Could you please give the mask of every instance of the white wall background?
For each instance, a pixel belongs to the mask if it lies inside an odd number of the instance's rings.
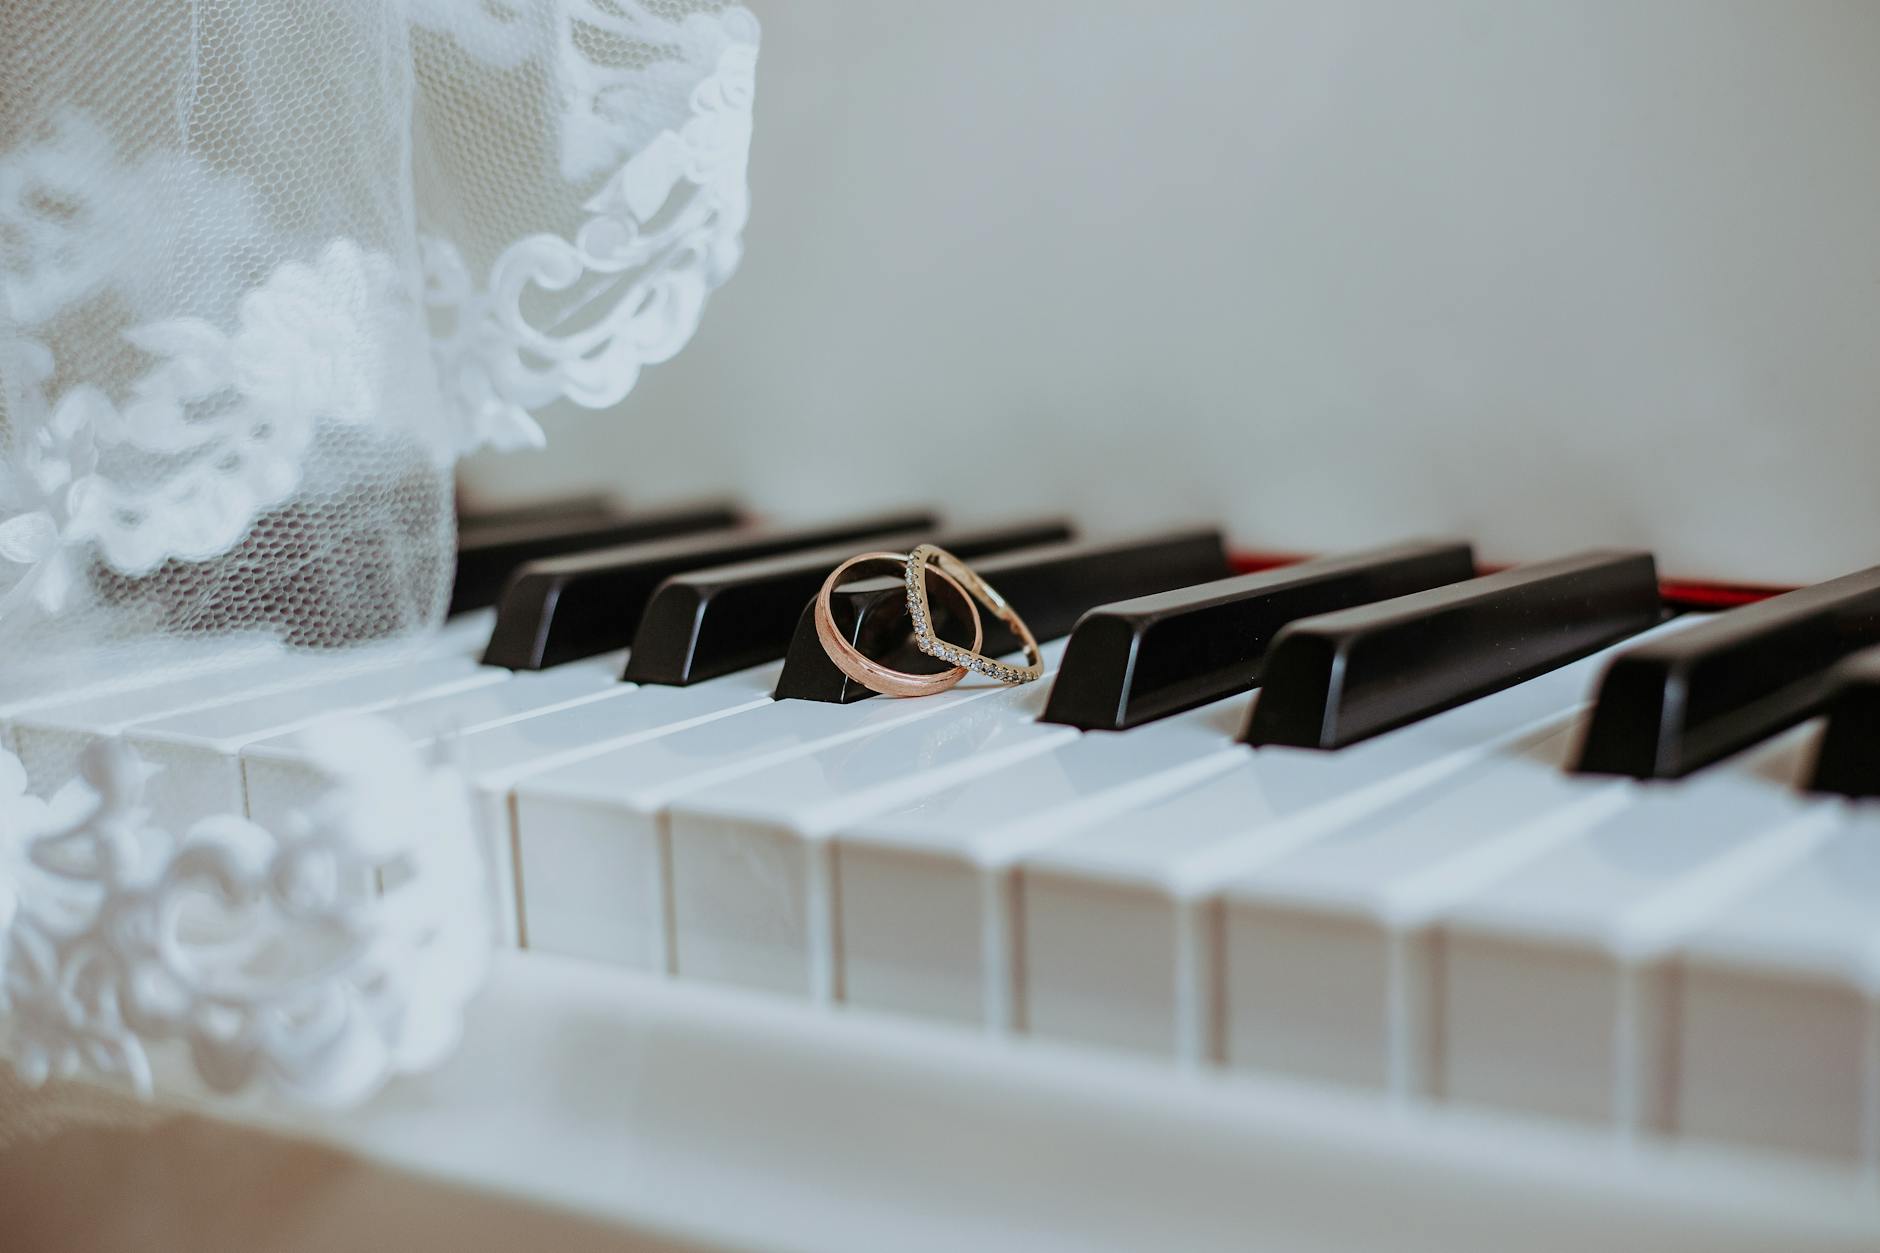
[[[747,258],[680,359],[649,371],[620,413],[554,417],[551,450],[471,467],[471,486],[499,498],[601,484],[648,502],[729,489],[782,516],[932,499],[963,515],[1066,509],[1109,531],[1174,519],[1218,519],[1245,545],[1315,551],[1414,534],[1467,534],[1491,557],[1537,556],[1600,543],[1649,543],[1673,572],[1796,581],[1880,560],[1880,3],[1816,0],[1128,0],[757,0],[765,28]]]

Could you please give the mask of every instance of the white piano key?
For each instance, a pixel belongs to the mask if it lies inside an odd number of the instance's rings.
[[[120,735],[136,724],[362,672],[394,668],[433,658],[473,659],[482,649],[494,617],[487,612],[452,618],[434,633],[344,650],[286,649],[273,640],[240,638],[218,642],[212,651],[181,644],[169,650],[161,668],[130,683],[115,679],[58,692],[41,692],[0,704],[0,748],[19,754],[35,791],[51,789],[74,777],[83,749],[96,739]],[[491,682],[509,672],[490,668]]]
[[[1342,829],[1223,886],[1221,920],[1222,1051],[1227,1065],[1387,1089],[1399,1097],[1426,1093],[1430,1083],[1426,915],[1449,891],[1464,890],[1477,874],[1503,872],[1578,832],[1581,822],[1562,823],[1559,814],[1583,815],[1582,796],[1618,798],[1619,785],[1579,782],[1564,774],[1582,720],[1571,712],[1543,727],[1478,769],[1463,773],[1406,800],[1373,820]]]
[[[519,717],[454,732],[446,750],[465,772],[471,792],[477,837],[484,849],[498,939],[506,946],[526,945],[527,937],[517,873],[518,861],[511,798],[515,783],[534,774],[767,702],[780,666],[768,665],[683,688],[613,683],[611,691]],[[305,803],[318,787],[294,753],[286,770],[276,769],[259,745],[243,754],[251,814],[261,820]],[[416,733],[426,701],[393,714]],[[502,692],[516,686],[515,680],[465,696]],[[544,679],[570,668],[558,667],[537,676]]]
[[[429,744],[444,736],[463,736],[533,716],[632,687],[617,680],[617,667],[577,663],[545,671],[516,674],[501,670],[491,682],[420,697],[382,710],[375,715],[419,744]],[[248,816],[265,826],[278,822],[288,812],[312,802],[325,783],[301,746],[302,727],[244,745],[241,755]]]
[[[54,675],[32,685],[29,690],[0,698],[0,750],[15,752],[14,722],[53,709],[101,698],[124,698],[131,693],[167,685],[181,684],[213,674],[255,670],[290,654],[272,639],[247,639],[238,637],[203,646],[179,645],[162,650],[162,654],[140,662],[136,675],[128,677],[111,673],[108,663],[102,667],[108,677],[98,677],[99,667],[96,661],[81,680],[69,675]]]
[[[946,693],[904,701],[879,697],[848,706],[805,701],[774,701],[703,725],[602,754],[529,778],[516,788],[515,807],[521,890],[530,947],[665,972],[671,968],[668,807],[679,798],[831,745],[879,733],[913,719],[929,717],[1006,689],[972,677]],[[1044,646],[1048,665],[1055,666],[1062,641]]]
[[[1121,809],[1136,807],[1240,761],[1252,751],[1233,742],[1247,715],[1252,697],[1240,696],[1122,733],[1096,731],[938,794],[921,794],[877,815],[842,824],[833,841],[841,995],[848,1003],[1006,1029],[1013,1024],[1012,952],[1013,865],[1019,857]]]
[[[448,618],[421,644],[431,655],[460,655],[480,659],[495,624],[496,611],[493,607],[459,614]]]
[[[125,691],[115,691],[42,705],[19,715],[13,725],[13,744],[36,791],[56,787],[75,776],[83,749],[97,739],[118,736],[137,724],[330,680],[335,676],[374,671],[374,663],[352,653],[338,657],[306,651],[285,651],[230,669],[190,674]],[[379,668],[395,664],[378,658]]]
[[[1807,728],[1799,728],[1744,755],[1675,783],[1617,783],[1625,803],[1589,817],[1571,839],[1435,913],[1440,928],[1434,1014],[1439,1015],[1436,1088],[1443,1099],[1609,1124],[1624,1137],[1663,1128],[1667,1120],[1664,1056],[1670,988],[1662,959],[1682,936],[1800,856],[1830,830],[1834,806],[1805,798],[1790,788]]]
[[[1527,738],[1582,709],[1611,650],[1344,750],[1324,752],[1269,746],[1253,752],[1246,761],[1142,809],[1117,815],[1025,857],[1020,864],[1020,1006],[1027,1030],[1174,1057],[1189,1065],[1215,1059],[1219,1051],[1218,931],[1211,899],[1223,886],[1316,841],[1381,815],[1432,787],[1483,772],[1519,749]]]
[[[1075,729],[1038,722],[1048,690],[1043,683],[1004,691],[869,737],[818,750],[674,802],[669,815],[673,969],[682,975],[830,1000],[835,987],[833,876],[826,840],[838,826],[911,797],[971,789],[978,774],[1029,758],[1079,736]]]
[[[533,946],[520,879],[522,858],[513,793],[518,783],[539,773],[766,705],[781,667],[771,664],[683,688],[658,686],[642,687],[626,702],[611,697],[466,738],[461,748],[469,776],[480,829],[490,843],[494,885],[513,928],[504,935],[525,946]],[[538,917],[542,931],[552,945],[563,920],[552,914]]]
[[[1392,806],[1387,813],[1310,843],[1223,886],[1219,1022],[1223,1060],[1234,1066],[1388,1089],[1398,1099],[1427,1094],[1433,1082],[1429,919],[1446,904],[1542,855],[1625,803],[1628,789],[1615,781],[1579,779],[1565,773],[1584,725],[1584,711],[1576,707],[1541,725],[1479,769],[1465,772]],[[1666,624],[1651,635],[1682,630],[1695,619]],[[1587,662],[1594,674],[1604,668],[1604,657]]]
[[[1788,867],[1710,918],[1680,943],[1673,983],[1669,1120],[1675,1134],[1858,1162],[1872,1175],[1880,1174],[1880,908],[1880,807],[1830,804],[1837,811],[1830,834]]]
[[[480,666],[464,656],[413,659],[379,669],[368,669],[132,725],[123,731],[123,738],[145,762],[160,769],[146,784],[145,800],[158,824],[184,825],[205,813],[246,812],[239,753],[251,743],[296,731],[324,717],[345,713],[367,714],[416,697],[505,681],[506,672]]]

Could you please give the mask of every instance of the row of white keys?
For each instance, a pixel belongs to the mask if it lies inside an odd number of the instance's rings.
[[[1857,1163],[1870,1180],[1880,1182],[1880,805],[1822,801],[1832,812],[1831,829],[1791,862],[1688,932],[1678,946],[1669,981],[1667,1128],[1676,1134],[1719,1139]]]
[[[899,803],[845,815],[831,842],[832,893],[839,909],[831,945],[839,968],[840,996],[851,1004],[976,1024],[994,1032],[1012,1027],[1015,1016],[1012,946],[1014,865],[1023,855],[1119,811],[1135,808],[1245,760],[1251,750],[1234,742],[1247,717],[1252,696],[1239,695],[1129,731],[1083,733],[1027,760],[995,768],[962,784],[950,779],[940,791],[925,783]]]
[[[99,677],[94,674],[81,681],[60,681],[59,676],[20,692],[0,697],[0,751],[16,752],[13,724],[49,709],[104,697],[122,698],[128,693],[188,678],[251,669],[283,657],[283,650],[276,641],[237,638],[220,642],[213,648],[180,645],[166,649],[152,661],[148,670],[129,680],[123,676]]]
[[[922,795],[947,785],[968,786],[975,773],[1036,755],[1077,736],[1072,728],[1039,723],[1047,680],[1008,690],[865,738],[836,744],[675,801],[669,818],[673,969],[684,977],[708,979],[829,1000],[834,984],[834,895],[827,837],[849,816],[908,793]]]
[[[1446,1100],[1540,1112],[1608,1124],[1625,1137],[1664,1129],[1668,1091],[1666,954],[1689,932],[1800,855],[1825,834],[1836,808],[1795,790],[1809,728],[1798,728],[1749,752],[1673,783],[1574,781],[1585,794],[1605,797],[1566,822],[1553,848],[1464,891],[1410,923],[1440,928],[1421,993],[1430,1003],[1433,1091]]]
[[[1436,1095],[1624,1121],[1641,1093],[1618,1080],[1630,1070],[1603,1050],[1620,1032],[1623,978],[1613,975],[1605,999],[1581,997],[1567,1009],[1564,990],[1547,986],[1553,963],[1520,975],[1521,997],[1494,981],[1495,966],[1469,960],[1500,917],[1512,952],[1526,959],[1541,951],[1539,935],[1562,941],[1561,914],[1572,911],[1594,950],[1605,925],[1617,961],[1653,951],[1637,942],[1680,916],[1655,894],[1686,869],[1757,835],[1804,803],[1761,776],[1714,770],[1685,783],[1653,787],[1564,773],[1579,727],[1547,730],[1490,768],[1425,793],[1382,818],[1325,838],[1227,885],[1222,896],[1222,1054],[1229,1064],[1386,1088],[1399,1097]],[[1595,875],[1605,845],[1636,852],[1617,881]],[[1527,893],[1558,888],[1551,901],[1534,906]],[[1660,873],[1656,880],[1638,874],[1641,857]],[[1599,969],[1590,956],[1568,969]],[[1786,742],[1762,752],[1782,756],[1791,750]],[[1528,994],[1547,1003],[1529,1014]],[[1703,894],[1686,892],[1683,901],[1702,904]]]
[[[542,671],[512,674],[498,670],[494,681],[420,695],[379,709],[373,715],[422,747],[447,737],[453,741],[574,705],[632,691],[635,686],[619,681],[620,657],[612,655]],[[246,744],[240,755],[249,816],[266,827],[311,801],[327,783],[302,740],[303,727],[298,727]]]
[[[1466,789],[1518,761],[1549,734],[1571,726],[1613,650],[1608,651],[1352,747],[1330,753],[1269,746],[1250,752],[1242,761],[1146,806],[1121,812],[1031,852],[1020,861],[1019,940],[1007,962],[1021,974],[1019,1025],[1033,1032],[1173,1057],[1189,1065],[1219,1060],[1223,1022],[1216,906],[1225,887],[1329,838],[1382,823],[1419,797],[1448,785]]]
[[[1187,851],[1165,883],[1221,899],[1219,994],[1203,1010],[1229,1063],[1467,1100],[1651,1125],[1664,1098],[1649,1087],[1663,1031],[1645,1028],[1687,1002],[1638,998],[1681,936],[1824,843],[1834,823],[1790,788],[1801,732],[1682,784],[1644,786],[1565,774],[1584,698],[1604,656],[1515,689],[1340,755],[1303,754],[1296,764],[1318,780],[1274,775],[1264,799],[1289,814],[1252,845],[1243,828],[1197,858]],[[1156,818],[1153,796],[1288,753],[1231,746],[1249,702],[1243,697],[1126,734],[1083,735],[1034,722],[1037,688],[1011,690],[923,717],[842,729],[819,749],[770,745],[724,757],[703,743],[678,772],[642,766],[638,783],[616,776],[653,819],[652,862],[639,870],[643,908],[673,933],[641,936],[641,965],[878,1006],[1005,1026],[1005,973],[1029,964],[1028,1011],[1050,1002],[1050,972],[1009,947],[1005,865],[1032,850],[1026,921],[1037,924],[1036,882],[1093,821]],[[1539,1082],[1495,1089],[1511,1049],[1493,1043],[1506,1021],[1507,970],[1450,960],[1458,945],[1509,934],[1541,950],[1517,981],[1544,1023],[1524,1044],[1569,1042],[1573,1066],[1550,1065],[1544,1046],[1525,1054]],[[1682,1034],[1704,1062],[1672,1069],[1693,1132],[1715,1134],[1715,1102],[1682,1096],[1718,1087],[1718,1033]],[[1549,947],[1602,965],[1592,1003],[1558,978]],[[625,921],[618,897],[630,875],[603,883],[603,906]],[[1841,1068],[1841,1090],[1872,1091],[1868,1070]],[[1558,1102],[1561,1074],[1577,1085],[1578,1109]],[[1837,1135],[1858,1140],[1862,1124],[1843,1110]],[[1162,964],[1166,981],[1180,983],[1179,959]]]
[[[281,649],[278,645],[233,644],[231,663],[199,668],[130,685],[30,700],[11,710],[3,727],[5,746],[20,757],[33,790],[44,793],[75,777],[84,748],[99,739],[119,737],[141,725],[255,698],[353,680],[364,675],[397,675],[415,665],[441,662],[454,679],[474,673],[489,683],[501,680],[508,672],[476,666],[471,656],[480,648],[475,628],[487,629],[487,619],[471,614],[468,628],[456,620],[429,638],[338,652]],[[368,704],[389,690],[381,685],[369,688]],[[410,690],[402,678],[394,691]],[[342,688],[336,698],[356,689]]]
[[[1128,732],[1088,735],[1033,721],[1044,694],[1023,688],[1006,699],[814,753],[675,802],[669,820],[673,969],[684,975],[967,1021],[1002,1030],[1013,1022],[1010,867],[1017,858],[1119,810],[1133,808],[1254,756],[1232,742],[1252,701],[1243,696]],[[1587,678],[1553,681],[1565,700],[1577,701]]]
[[[308,654],[265,650],[261,655],[231,667],[204,672],[193,672],[126,689],[92,691],[36,702],[12,712],[6,725],[7,747],[21,758],[32,789],[42,793],[74,777],[84,748],[96,739],[114,736],[139,722],[311,681],[326,670],[320,659]]]
[[[23,702],[16,714],[28,741],[26,757],[50,783],[69,778],[86,743],[105,736],[123,737],[160,770],[146,786],[157,820],[181,825],[208,812],[244,812],[269,826],[312,801],[326,784],[301,739],[307,728],[324,719],[366,714],[388,721],[422,746],[438,744],[464,766],[471,783],[479,837],[486,844],[499,937],[511,944],[521,941],[510,794],[516,781],[543,770],[769,701],[779,668],[775,663],[685,688],[640,688],[618,681],[623,655],[612,653],[525,675],[473,662],[487,640],[490,614],[461,615],[428,638],[334,654],[260,648],[221,669],[78,699]]]
[[[369,711],[424,751],[466,764],[508,733],[517,769],[533,759],[511,730],[519,725],[540,722],[542,740],[564,749],[606,741],[615,721],[599,709],[584,715],[579,710],[588,704],[610,707],[635,688],[618,680],[622,655],[610,654],[540,672],[511,674],[498,670],[496,680],[424,695]],[[313,756],[304,725],[243,745],[239,759],[247,816],[264,827],[280,831],[289,815],[312,805],[331,783]],[[496,936],[505,947],[519,944],[518,911],[509,856],[506,807],[478,798],[474,836],[483,848]],[[351,716],[330,711],[321,718]],[[500,812],[501,822],[493,821],[490,810]]]
[[[1534,856],[1563,834],[1558,814],[1572,812],[1576,782],[1564,773],[1582,718],[1570,710],[1482,763],[1389,806],[1388,810],[1306,844],[1225,884],[1220,922],[1221,984],[1217,1050],[1225,1064],[1387,1090],[1398,1098],[1427,1089],[1426,1016],[1410,961],[1421,952],[1407,947],[1404,936],[1422,937],[1415,919],[1431,910],[1431,898],[1461,882],[1454,868],[1466,864],[1480,874]]]
[[[490,846],[494,884],[505,916],[505,935],[524,945],[533,945],[521,883],[522,853],[515,796],[518,785],[530,778],[724,718],[769,706],[782,663],[770,663],[685,687],[643,686],[628,700],[610,698],[465,738],[461,752],[476,807],[479,829]]]
[[[637,686],[617,682],[610,692],[455,733],[447,746],[451,757],[464,772],[471,795],[476,837],[484,848],[498,941],[508,946],[529,943],[518,875],[519,856],[512,796],[518,784],[532,776],[770,703],[780,665],[769,664],[687,687]],[[257,818],[304,795],[308,781],[303,762],[261,761],[258,752],[247,761],[251,808]],[[414,728],[424,717],[423,709],[401,710],[397,718]],[[545,678],[569,667],[543,672]]]
[[[701,725],[610,751],[521,780],[514,791],[520,889],[529,947],[651,970],[670,971],[673,959],[670,903],[670,809],[675,802],[776,764],[795,761],[823,747],[874,736],[913,720],[943,716],[967,704],[992,698],[1006,689],[975,679],[936,696],[913,700],[877,698],[855,705],[777,700]],[[1048,666],[1055,667],[1062,641],[1044,646]]]
[[[151,720],[142,720],[122,730],[121,737],[146,765],[157,769],[146,784],[144,800],[156,822],[162,826],[182,826],[202,814],[246,812],[240,753],[253,743],[299,731],[322,719],[338,715],[375,713],[407,700],[508,681],[508,673],[481,666],[467,657],[435,657],[298,685]]]

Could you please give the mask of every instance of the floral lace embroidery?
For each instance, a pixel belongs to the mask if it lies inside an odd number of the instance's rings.
[[[21,436],[12,465],[0,464],[0,561],[26,568],[0,598],[0,618],[29,597],[47,612],[58,609],[75,577],[65,544],[92,480],[97,458],[94,435],[101,411],[110,404],[96,388],[80,387],[69,392],[55,413]],[[41,345],[23,339],[1,345],[0,373],[12,382],[6,411],[26,418],[43,413],[43,384],[53,369],[52,355]]]
[[[151,318],[177,296],[165,276],[184,267],[192,274],[185,294],[202,307],[228,306],[252,279],[245,255],[268,238],[250,186],[240,177],[216,170],[189,151],[168,150],[132,158],[120,153],[95,121],[69,106],[0,160],[0,315],[22,326],[38,328],[102,302],[131,322]]]
[[[177,318],[131,328],[124,337],[159,362],[136,382],[121,413],[102,413],[98,428],[162,464],[162,472],[146,485],[124,477],[99,475],[67,535],[70,541],[96,540],[111,567],[125,574],[147,573],[167,559],[203,560],[229,550],[262,512],[290,498],[298,487],[306,452],[322,423],[356,427],[371,424],[382,410],[419,414],[432,412],[428,374],[413,378],[414,362],[422,369],[425,344],[395,269],[386,257],[338,239],[311,265],[286,261],[240,302],[236,329],[230,334],[199,318]]]
[[[586,53],[592,29],[622,39],[668,37],[669,74],[699,76],[691,57],[716,47],[716,62],[691,91],[687,119],[642,141],[582,205],[588,216],[571,239],[542,233],[516,241],[499,255],[481,287],[450,240],[429,234],[419,240],[428,328],[411,304],[392,260],[341,238],[310,262],[286,261],[238,302],[232,331],[199,316],[150,320],[127,327],[121,337],[154,361],[120,403],[88,384],[67,388],[49,415],[41,389],[55,371],[49,353],[30,339],[0,345],[16,447],[0,478],[0,617],[29,601],[54,612],[75,585],[74,547],[90,541],[117,573],[143,576],[169,560],[203,561],[230,550],[262,513],[292,498],[319,425],[366,426],[382,411],[398,411],[421,444],[425,417],[452,427],[430,443],[460,451],[540,446],[544,437],[531,412],[562,397],[592,409],[616,404],[632,390],[643,366],[670,359],[694,334],[707,297],[736,270],[749,204],[745,175],[752,130],[757,24],[742,8],[673,25],[590,3],[560,12],[557,38],[564,81],[563,168],[582,174],[635,139],[611,99],[647,70],[609,67]],[[221,213],[237,223],[247,219],[242,192],[203,169],[131,167],[107,196],[70,189],[77,212],[50,220],[30,207],[59,188],[59,171],[106,142],[81,119],[66,117],[51,140],[0,165],[0,221],[45,239],[47,257],[111,258],[99,236],[128,228],[98,205],[136,200],[162,172],[212,190]],[[93,295],[111,279],[107,268],[71,259],[42,272],[10,274],[7,289],[16,307],[42,319]],[[517,45],[499,36],[523,24],[512,9],[450,7],[452,35],[491,55]],[[535,291],[559,294],[546,316],[530,303]],[[7,566],[25,567],[7,586]]]
[[[96,388],[81,384],[66,391],[51,414],[24,434],[12,471],[0,485],[0,558],[29,568],[0,601],[1,613],[29,594],[47,611],[59,609],[72,581],[71,549],[92,540],[112,568],[125,575],[147,574],[169,559],[204,560],[230,550],[262,512],[290,498],[299,486],[304,455],[322,423],[364,427],[388,404],[428,413],[431,381],[423,370],[425,343],[390,261],[340,239],[311,264],[285,262],[240,302],[237,328],[230,334],[201,318],[175,318],[131,327],[123,338],[157,362],[134,383],[122,409]],[[37,388],[54,370],[49,352],[29,341],[14,341],[11,352],[22,428],[43,404]]]
[[[280,23],[158,6],[98,23],[92,62],[149,66],[176,118],[86,73],[25,76],[15,95],[31,108],[0,158],[0,630],[18,675],[92,674],[99,656],[156,657],[147,647],[247,631],[334,647],[414,628],[440,605],[449,559],[448,461],[469,448],[540,443],[533,411],[559,399],[610,407],[691,338],[706,300],[740,262],[758,27],[747,10],[694,0],[415,0],[385,10],[363,1]],[[142,806],[147,770],[121,743],[104,742],[52,798],[30,795],[19,762],[0,750],[0,1049],[33,1081],[82,1068],[151,1088],[166,1052],[181,1049],[215,1088],[266,1087],[318,1101],[349,1101],[447,1051],[487,957],[489,922],[463,783],[385,728],[319,732],[311,747],[334,781],[326,800],[272,831],[231,814],[164,831]],[[322,607],[351,597],[367,609],[332,626]],[[500,115],[508,146],[480,133],[483,118]]]
[[[309,749],[334,782],[323,800],[273,833],[234,815],[204,818],[178,838],[151,826],[139,802],[147,770],[120,741],[101,741],[85,757],[82,779],[48,803],[27,797],[18,760],[0,752],[0,837],[0,885],[0,919],[6,942],[0,1018],[13,1064],[29,1083],[83,1071],[126,1080],[147,1095],[156,1081],[155,1047],[180,1042],[202,1081],[219,1092],[261,1086],[316,1104],[361,1100],[392,1076],[430,1066],[456,1043],[463,1007],[486,972],[490,938],[484,874],[461,775],[421,760],[408,742],[384,724],[353,723],[309,733]]]
[[[530,19],[528,5],[514,0],[408,0],[408,17],[414,27],[445,33],[479,61],[497,69],[512,69],[533,57],[537,50],[539,26]]]
[[[530,411],[563,396],[591,409],[616,404],[634,387],[643,366],[671,359],[693,336],[708,295],[729,278],[741,258],[741,234],[750,210],[745,174],[751,137],[757,47],[754,42],[732,42],[691,96],[691,116],[679,129],[662,132],[628,159],[582,206],[590,215],[572,241],[545,233],[515,242],[494,262],[486,288],[478,290],[461,255],[446,239],[424,239],[423,259],[439,374],[460,423],[460,448],[538,446],[544,438]],[[582,311],[575,329],[560,330],[565,314],[544,326],[524,308],[530,289],[581,295],[560,307]]]

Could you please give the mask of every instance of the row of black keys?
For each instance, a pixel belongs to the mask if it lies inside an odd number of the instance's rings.
[[[862,548],[900,550],[929,539],[973,561],[1043,640],[1071,635],[1043,718],[1086,729],[1123,730],[1264,684],[1243,738],[1249,743],[1337,749],[1532,678],[1663,621],[1653,558],[1644,552],[1592,552],[1479,577],[1468,544],[1410,543],[1234,577],[1219,533],[1193,530],[1119,542],[1077,543],[1067,523],[1052,518],[968,531],[941,531],[927,512],[902,512],[792,529],[749,528],[729,506],[709,505],[625,518],[597,505],[465,524],[453,610],[499,606],[485,662],[513,669],[539,669],[631,645],[624,679],[680,686],[784,657],[777,697],[846,702],[871,696],[830,664],[814,632],[807,602],[836,563]],[[1880,792],[1880,567],[1729,611],[1621,654],[1604,675],[1579,759],[1581,771],[1673,779],[1748,747],[1820,712],[1829,715],[1812,786],[1855,796]],[[843,587],[833,602],[837,623],[863,652],[910,671],[936,668],[912,643],[899,580],[883,577]],[[990,618],[985,652],[1008,652],[1016,643]]]

